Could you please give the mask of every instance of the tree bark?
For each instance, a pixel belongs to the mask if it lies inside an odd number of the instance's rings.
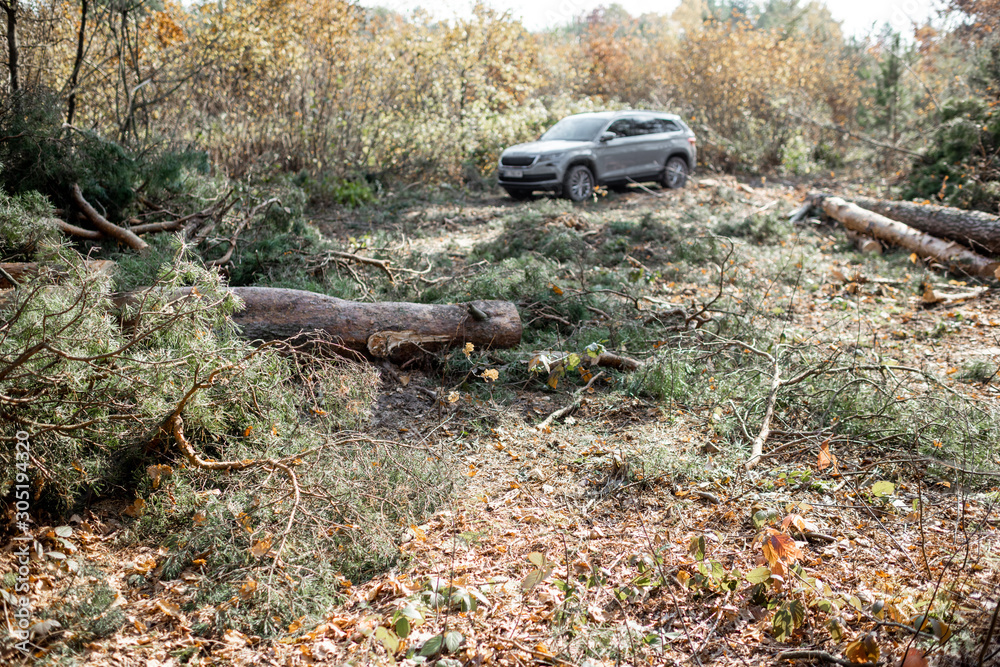
[[[0,7],[5,11],[7,20],[6,31],[6,37],[8,49],[8,69],[10,90],[12,94],[18,92],[20,87],[19,80],[19,48],[17,38],[17,26],[18,0],[0,0]]]
[[[815,204],[821,206],[826,214],[842,223],[848,229],[878,238],[949,266],[954,271],[983,278],[997,278],[1000,270],[1000,262],[993,261],[951,241],[946,241],[928,234],[839,198],[820,194],[811,196]]]
[[[72,189],[73,198],[86,218],[102,233],[118,240],[132,248],[144,253],[148,248],[148,244],[131,231],[115,225],[102,216],[90,203],[86,201],[78,184],[73,184]]]
[[[515,304],[504,301],[478,301],[448,305],[400,302],[362,303],[300,290],[259,287],[234,287],[230,290],[243,301],[244,306],[231,317],[246,338],[252,340],[294,340],[315,332],[327,333],[340,345],[369,357],[399,360],[411,357],[423,350],[433,351],[472,343],[478,349],[507,348],[519,345],[522,329],[520,317]],[[139,298],[142,292],[134,292],[115,299],[119,305]],[[183,289],[177,295],[191,294],[190,289]]]
[[[76,51],[73,68],[69,83],[69,91],[67,107],[67,114],[66,125],[72,125],[76,107],[76,98],[79,75],[81,69],[84,56],[85,37],[88,7],[88,0],[81,0],[81,16]]]
[[[855,197],[853,201],[861,207],[905,224],[919,230],[935,236],[953,240],[989,254],[1000,254],[1000,217],[979,211],[964,210],[935,205],[901,201],[888,201],[865,197]]]

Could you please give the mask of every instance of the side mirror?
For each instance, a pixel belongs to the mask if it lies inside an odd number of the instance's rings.
[[[598,140],[603,143],[616,138],[618,136],[616,133],[608,131],[601,134]]]

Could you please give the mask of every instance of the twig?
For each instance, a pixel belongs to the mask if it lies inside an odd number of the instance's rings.
[[[395,285],[395,277],[389,266],[390,262],[385,260],[380,260],[342,251],[329,251],[330,256],[345,260],[374,266],[382,270],[386,274],[389,279],[391,284]]]
[[[592,377],[586,385],[575,392],[572,401],[562,408],[553,412],[544,420],[536,426],[536,429],[543,430],[550,427],[554,421],[567,415],[579,406],[584,392],[591,388],[595,381],[602,376],[604,372],[600,371]]]
[[[767,354],[773,365],[773,376],[768,396],[765,414],[758,435],[753,439],[751,455],[744,467],[748,470],[753,468],[761,458],[764,444],[770,433],[770,426],[774,411],[778,391],[782,385],[780,363],[777,355],[773,356]]]

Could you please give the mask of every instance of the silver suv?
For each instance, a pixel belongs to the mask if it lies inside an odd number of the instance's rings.
[[[581,201],[591,195],[596,185],[620,186],[630,182],[657,181],[669,188],[682,188],[696,163],[696,139],[694,133],[677,115],[644,111],[620,111],[578,114],[564,118],[542,135],[538,141],[515,145],[503,151],[499,164],[499,183],[514,199],[525,199],[537,190],[554,191],[574,201]]]

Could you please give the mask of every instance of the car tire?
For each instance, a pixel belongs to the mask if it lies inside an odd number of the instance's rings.
[[[513,188],[505,188],[509,196],[513,199],[519,201],[523,201],[531,199],[532,195],[532,191],[530,190]]]
[[[564,178],[562,192],[563,196],[575,202],[583,201],[592,195],[595,185],[595,180],[592,172],[586,165],[578,164],[569,169]]]
[[[664,168],[661,180],[662,185],[666,188],[673,189],[679,189],[684,187],[686,183],[688,175],[688,166],[686,160],[681,157],[676,156],[668,159]]]

